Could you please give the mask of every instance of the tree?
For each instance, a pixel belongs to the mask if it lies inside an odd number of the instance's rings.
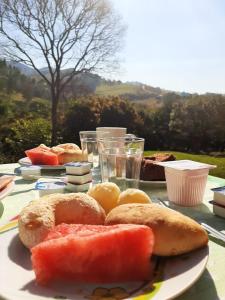
[[[62,92],[73,77],[81,73],[105,70],[110,70],[117,65],[117,54],[120,49],[124,28],[121,23],[121,19],[114,11],[108,0],[0,0],[0,38],[5,57],[15,61],[21,62],[34,68],[39,75],[43,78],[49,87],[51,95],[52,104],[51,111],[52,131],[51,142],[55,144],[57,137],[57,115],[58,105]],[[66,66],[70,67],[69,72],[62,72],[62,69]],[[42,64],[47,65],[48,74],[45,69],[39,69]]]

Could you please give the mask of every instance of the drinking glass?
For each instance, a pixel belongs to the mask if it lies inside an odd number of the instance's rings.
[[[98,167],[99,163],[98,152],[97,140],[96,135],[96,131],[80,131],[79,133],[80,137],[81,147],[83,154],[84,159],[92,163],[93,167],[94,168]]]
[[[127,128],[121,127],[97,127],[96,130],[97,134],[97,138],[101,138],[103,137],[102,135],[102,131],[103,133],[107,132],[107,136],[112,137],[123,137],[125,136],[127,132]]]
[[[119,185],[122,190],[123,190],[129,187],[138,188],[139,185],[140,171],[144,148],[144,139],[140,138],[130,135],[131,136],[119,137],[107,137],[98,139],[98,149],[100,157],[101,174],[103,182],[110,181],[114,182]]]
[[[81,146],[83,156],[85,160],[92,163],[92,182],[97,183],[101,182],[101,174],[98,149],[97,139],[97,135],[96,131],[79,131]],[[104,137],[107,133],[103,131],[102,131],[100,135],[100,137]]]

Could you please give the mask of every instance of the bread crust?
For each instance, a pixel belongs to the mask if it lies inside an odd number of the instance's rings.
[[[37,200],[30,202],[21,212],[18,219],[19,231],[19,236],[22,242],[26,247],[31,248],[43,240],[49,231],[51,229],[56,225],[63,223],[86,224],[100,225],[104,224],[105,216],[105,210],[98,204],[96,200],[84,193],[71,193],[69,194],[53,194],[45,196]]]
[[[132,203],[151,203],[151,200],[149,196],[143,191],[139,189],[131,188],[129,188],[124,191],[120,193],[118,200],[118,205],[120,205]]]
[[[76,144],[70,143],[66,143],[64,144],[60,144],[51,148],[51,152],[55,153],[58,157],[59,163],[61,165],[69,162],[78,161],[83,161],[85,160],[85,156],[80,148]]]
[[[186,253],[204,246],[208,244],[208,236],[205,230],[194,220],[180,213],[168,208],[163,207],[157,204],[152,203],[150,204],[127,204],[121,205],[113,209],[107,216],[105,222],[106,225],[121,224],[131,223],[132,224],[142,224],[151,227],[155,236],[155,243],[153,251],[154,255],[167,256],[172,256]]]

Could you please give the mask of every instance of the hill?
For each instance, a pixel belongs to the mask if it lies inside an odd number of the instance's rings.
[[[37,72],[32,68],[24,64],[18,62],[12,61],[8,61],[6,62],[8,66],[13,67],[19,70],[21,74],[25,75],[26,76],[33,76],[37,74]]]
[[[136,101],[145,103],[151,100],[157,100],[161,99],[163,95],[167,93],[168,91],[163,90],[158,87],[154,87],[138,82],[126,82],[107,80],[103,78],[96,74],[88,73],[77,75],[72,81],[65,91],[68,96],[73,96],[89,94],[95,94],[98,96],[119,96],[122,98],[132,101]],[[25,65],[24,64],[12,61],[8,61],[7,64],[8,65],[15,68],[19,70],[21,74],[31,77],[34,77],[37,81],[40,76],[34,69]],[[39,70],[48,76],[48,68],[43,68]],[[62,72],[63,74],[70,73],[71,69],[63,69]]]
[[[163,95],[167,93],[167,91],[161,89],[157,87],[157,88],[142,83],[136,82],[126,82],[124,83],[120,81],[114,81],[106,80],[102,79],[100,83],[97,87],[95,93],[96,95],[101,96],[120,96],[121,98],[125,98],[132,101],[138,101],[145,102],[149,100],[157,100],[161,99]]]

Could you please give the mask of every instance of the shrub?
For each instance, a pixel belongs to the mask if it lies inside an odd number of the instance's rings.
[[[42,118],[36,118],[38,119],[30,120],[23,119],[17,121],[11,126],[10,131],[3,139],[2,148],[3,153],[9,155],[13,155],[18,158],[24,156],[24,151],[31,148],[35,147],[42,143],[50,144],[51,130],[50,122]]]

